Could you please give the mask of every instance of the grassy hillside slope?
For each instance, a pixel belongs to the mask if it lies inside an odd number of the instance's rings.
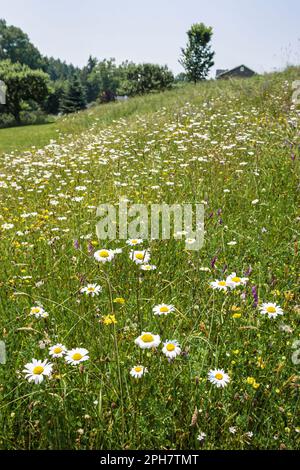
[[[298,68],[284,73],[233,82],[209,82],[156,95],[132,99],[127,103],[106,105],[60,120],[49,126],[0,131],[1,150],[7,153],[0,155],[0,288],[0,338],[6,345],[7,361],[0,366],[0,449],[270,449],[299,448],[299,368],[300,310],[297,286],[299,218],[299,109],[292,105],[292,82],[300,76]],[[205,245],[200,251],[186,250],[184,240],[143,240],[138,249],[149,249],[154,270],[145,271],[130,258],[131,247],[124,241],[98,241],[95,233],[96,209],[99,203],[117,203],[120,197],[134,203],[202,203],[205,208]],[[23,367],[34,359],[51,362],[52,374],[48,377],[44,362],[35,373],[35,378],[44,377],[40,385],[28,381]],[[142,349],[134,342],[144,332],[160,336],[161,343],[155,348]],[[182,351],[172,361],[165,356],[164,344],[176,340]],[[112,260],[105,263],[95,260],[94,250],[118,249]],[[70,365],[63,350],[62,357],[53,357],[51,348],[59,343],[69,351],[76,347],[88,350],[69,353]],[[102,291],[93,297],[81,290],[90,283],[101,285]],[[168,314],[155,315],[152,308],[163,303],[174,306]],[[129,372],[138,365],[148,369],[140,378],[134,378]],[[38,146],[51,139],[58,141],[38,150]],[[267,310],[261,310],[262,305],[269,302],[275,305]],[[208,375],[210,371],[216,378],[210,382]],[[15,146],[19,151],[8,154]]]

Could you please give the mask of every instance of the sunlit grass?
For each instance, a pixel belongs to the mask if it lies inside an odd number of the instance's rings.
[[[299,218],[297,192],[299,181],[299,115],[291,102],[291,83],[299,73],[295,68],[285,73],[234,82],[212,82],[185,87],[162,94],[132,99],[126,103],[105,105],[40,127],[43,136],[37,138],[37,126],[0,131],[1,150],[7,152],[14,147],[10,137],[15,132],[15,147],[26,151],[0,157],[0,233],[1,237],[0,306],[1,339],[6,342],[7,364],[0,366],[0,447],[4,449],[199,449],[299,448],[299,366],[292,361],[293,344],[299,337],[299,304],[297,287]],[[105,202],[118,202],[121,196],[135,203],[174,203],[199,202],[205,205],[205,245],[199,252],[185,251],[183,241],[144,241],[142,248],[149,248],[156,270],[144,272],[129,258],[130,248],[124,241],[99,242],[95,230],[97,204]],[[162,341],[177,340],[183,352],[170,363],[162,352],[162,343],[154,350],[142,350],[134,342],[143,331],[159,335]],[[48,348],[59,342],[69,349],[80,347],[89,350],[89,359],[74,367],[61,358],[50,358]],[[27,381],[22,370],[33,359],[49,359],[53,366],[53,374],[38,385]],[[232,273],[249,278],[246,285],[224,292],[211,289],[210,281],[225,279]],[[210,369],[223,369],[230,377],[229,385],[218,389],[206,379]],[[97,248],[123,248],[110,263],[97,263],[92,254]],[[277,302],[285,313],[272,319],[260,313],[258,306],[263,302]],[[161,303],[174,305],[175,309],[166,316],[154,316],[153,307]],[[90,297],[79,292],[90,282],[103,287],[98,296]],[[40,303],[49,315],[46,319],[29,316],[30,309]],[[129,372],[135,365],[142,365],[149,370],[141,379],[134,379]],[[58,142],[38,152],[38,146],[49,143],[52,138]],[[200,433],[206,433],[205,441],[196,440]],[[254,305],[257,291],[259,305]]]

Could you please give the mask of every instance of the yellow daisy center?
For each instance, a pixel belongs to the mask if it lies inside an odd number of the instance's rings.
[[[154,339],[153,335],[148,333],[146,334],[145,334],[141,336],[141,340],[146,343],[149,343],[153,341]]]
[[[132,240],[131,241],[132,244],[137,244],[138,242],[138,240],[136,239],[134,239]]]
[[[236,283],[240,282],[241,280],[242,279],[236,276],[231,279],[231,280]]]
[[[138,253],[134,256],[139,260],[143,260],[144,258],[144,254],[142,253]]]
[[[39,313],[40,309],[41,308],[35,307],[33,308],[32,309],[32,313]]]
[[[175,345],[171,343],[169,344],[167,344],[166,347],[167,351],[171,352],[175,350]]]
[[[109,252],[106,250],[100,250],[99,252],[99,256],[105,258],[109,257]]]
[[[223,374],[221,373],[217,373],[215,376],[216,379],[218,380],[222,380],[223,378]]]
[[[42,366],[36,366],[35,368],[34,366],[33,372],[34,374],[39,375],[43,373],[44,369],[44,367]]]
[[[88,291],[92,292],[96,289],[94,287],[90,287],[89,286]]]
[[[219,281],[218,284],[220,286],[226,286],[226,281]]]
[[[134,368],[135,372],[140,373],[142,371],[142,367],[138,366]]]
[[[164,306],[160,308],[160,312],[161,312],[165,313],[169,311],[169,308],[166,306]]]
[[[55,347],[53,351],[55,354],[58,354],[62,352],[62,348],[60,347]]]
[[[267,312],[270,313],[275,313],[276,312],[276,308],[274,306],[270,306],[266,308]]]
[[[83,356],[82,355],[81,353],[75,353],[74,355],[73,353],[72,359],[76,361],[80,360]]]

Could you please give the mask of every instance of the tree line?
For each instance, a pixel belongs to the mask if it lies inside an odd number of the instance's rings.
[[[43,56],[40,52],[31,42],[27,34],[17,27],[8,25],[4,19],[0,19],[0,78],[6,85],[7,89],[5,106],[0,104],[0,126],[19,124],[23,121],[42,119],[42,116],[72,113],[86,108],[94,103],[104,103],[115,100],[119,96],[129,97],[142,94],[167,90],[173,86],[176,81],[191,81],[195,82],[205,79],[211,66],[214,53],[210,49],[210,42],[212,35],[212,29],[207,27],[202,23],[193,25],[188,32],[188,42],[186,48],[181,50],[181,57],[179,61],[185,69],[185,73],[181,73],[176,78],[168,67],[149,63],[137,64],[127,61],[117,65],[114,59],[99,59],[90,56],[85,67],[80,68],[52,57]]]

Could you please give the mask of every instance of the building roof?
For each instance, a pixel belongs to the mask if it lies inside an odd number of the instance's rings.
[[[216,78],[219,78],[236,71],[242,68],[243,67],[254,74],[256,73],[251,69],[243,64],[240,65],[231,69],[228,69],[224,70],[220,69],[216,71]]]

